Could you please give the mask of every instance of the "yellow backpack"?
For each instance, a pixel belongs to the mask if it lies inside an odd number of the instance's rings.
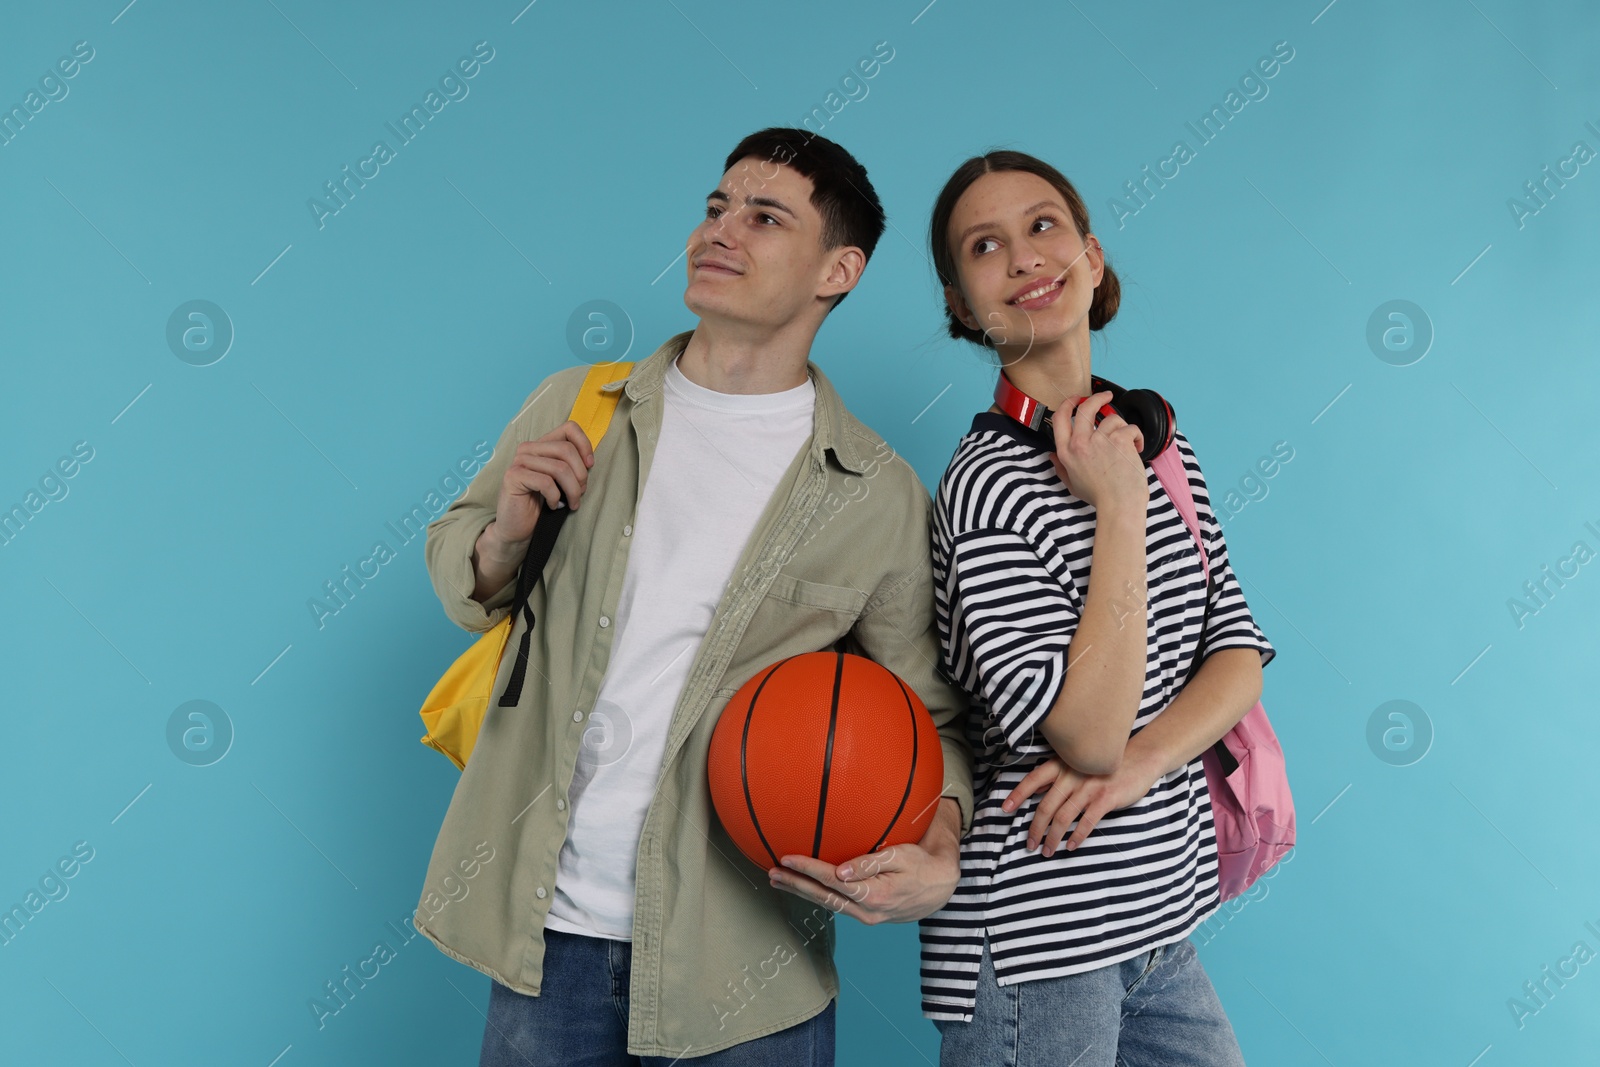
[[[518,703],[525,675],[534,618],[527,601],[531,588],[543,571],[561,526],[571,509],[543,507],[519,573],[512,609],[499,623],[487,631],[452,664],[430,691],[419,713],[427,731],[420,741],[446,755],[461,770],[470,756],[485,717],[500,663],[518,612],[526,615],[527,627],[521,639],[518,659],[498,706],[513,707]],[[570,417],[582,427],[593,448],[598,448],[622,391],[602,391],[601,386],[630,374],[633,363],[613,362],[592,365],[575,400]]]

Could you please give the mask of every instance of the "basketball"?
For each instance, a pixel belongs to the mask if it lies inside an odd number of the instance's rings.
[[[892,671],[865,657],[835,650],[797,654],[764,668],[732,694],[714,730],[707,760],[712,801],[723,827],[744,855],[763,869],[779,866],[783,855],[802,854],[835,864],[894,845],[919,841],[933,821],[943,784],[943,755],[935,724],[920,698]]]

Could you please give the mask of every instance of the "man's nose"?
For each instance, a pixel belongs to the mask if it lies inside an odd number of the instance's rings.
[[[714,220],[710,220],[707,229],[707,240],[715,243],[724,247],[732,248],[736,243],[731,229],[726,220],[728,215],[724,213]]]

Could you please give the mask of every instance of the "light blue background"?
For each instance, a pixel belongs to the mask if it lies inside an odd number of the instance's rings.
[[[856,294],[824,325],[812,353],[857,413],[907,456],[931,488],[994,379],[977,350],[944,338],[924,233],[934,194],[961,159],[992,146],[1018,147],[1056,163],[1082,190],[1126,296],[1095,352],[1098,373],[1168,395],[1218,497],[1283,440],[1295,455],[1225,527],[1254,615],[1279,651],[1263,697],[1285,745],[1300,816],[1298,849],[1243,908],[1201,931],[1202,955],[1252,1064],[1540,1065],[1588,1060],[1600,1035],[1600,964],[1583,967],[1519,1028],[1506,1002],[1600,928],[1594,774],[1600,563],[1589,563],[1519,629],[1507,602],[1582,541],[1600,551],[1600,477],[1593,440],[1600,164],[1589,163],[1520,228],[1506,202],[1581,141],[1600,151],[1596,8],[1576,3],[1003,5],[954,0],[773,6],[694,0],[335,5],[279,0],[218,4],[101,1],[8,6],[0,35],[0,106],[18,103],[74,41],[89,40],[95,57],[1,152],[0,505],[10,507],[78,440],[95,455],[0,553],[7,769],[0,781],[0,907],[10,908],[79,840],[95,857],[0,953],[0,1062],[22,1064],[475,1064],[489,982],[417,938],[320,1032],[306,1002],[411,911],[457,771],[418,741],[420,698],[471,638],[443,617],[414,541],[320,630],[306,604],[469,452],[496,437],[540,378],[579,359],[564,340],[572,310],[595,298],[624,307],[637,333],[632,359],[689,325],[679,254],[732,145],[761,125],[796,125],[879,40],[895,57],[822,131],[863,160],[892,220]],[[937,1062],[938,1032],[919,1014],[916,929],[840,922],[840,1064]],[[322,230],[305,203],[482,40],[495,59]],[[1120,229],[1107,201],[1158,159],[1279,40],[1295,58]],[[195,298],[220,304],[237,332],[227,357],[203,368],[178,360],[164,338],[173,309]],[[194,768],[168,750],[168,716],[195,698],[222,706],[237,733],[224,760]],[[1379,360],[1365,338],[1373,310],[1395,298],[1419,304],[1436,332],[1426,357],[1405,367]],[[1374,709],[1397,698],[1420,706],[1435,734],[1420,762],[1391,766],[1366,741]]]

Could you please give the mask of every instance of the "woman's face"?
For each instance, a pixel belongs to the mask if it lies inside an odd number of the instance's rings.
[[[1103,253],[1095,236],[1080,237],[1061,194],[1046,180],[1029,172],[1003,171],[981,175],[957,200],[947,233],[956,268],[956,285],[944,287],[946,299],[958,319],[970,328],[986,332],[1009,364],[1034,347],[1050,344],[1075,331],[1087,332],[1087,313],[1103,271]]]

